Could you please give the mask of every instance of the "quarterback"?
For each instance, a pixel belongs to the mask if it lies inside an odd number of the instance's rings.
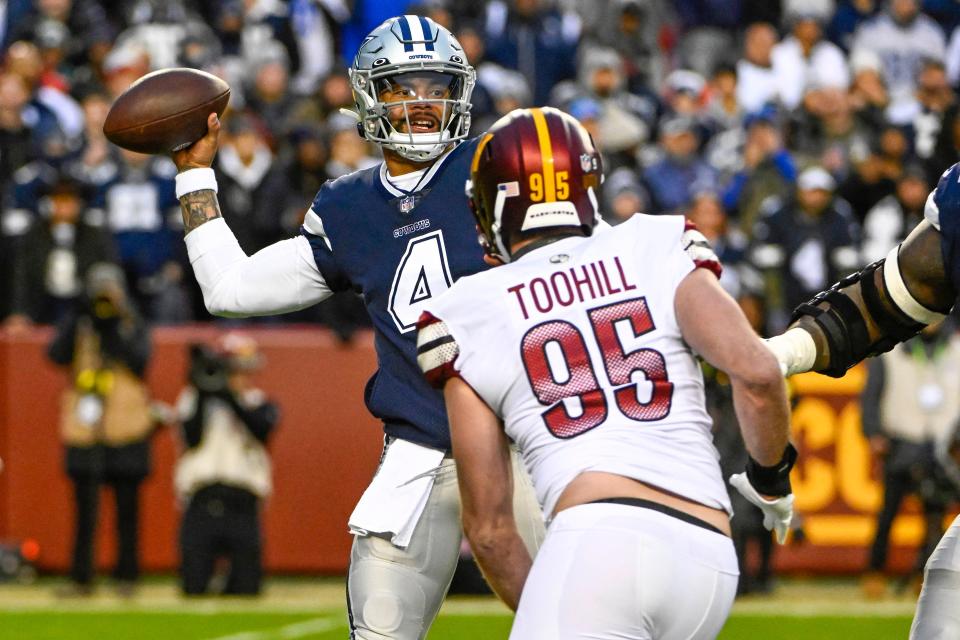
[[[730,481],[765,512],[767,525],[783,537],[793,509],[789,473],[797,454],[788,441],[789,411],[777,362],[718,283],[720,266],[704,237],[680,217],[639,215],[614,228],[596,228],[601,160],[587,132],[572,117],[552,108],[516,110],[496,123],[480,140],[471,165],[471,203],[488,256],[506,264],[459,280],[445,294],[428,302],[419,323],[418,360],[427,379],[444,391],[461,494],[464,529],[488,581],[505,603],[517,612],[510,638],[515,640],[715,637],[726,619],[736,593],[738,568],[729,528],[730,504],[712,441],[701,376],[694,351],[731,375],[737,411],[751,458],[745,472]],[[510,441],[516,442],[550,525],[535,562],[517,532],[511,501]]]
[[[475,74],[454,35],[428,18],[408,15],[387,20],[364,39],[350,70],[359,134],[381,146],[385,162],[326,183],[315,198],[298,237],[279,242],[247,257],[219,212],[212,165],[220,122],[211,114],[206,137],[173,157],[180,171],[176,188],[183,212],[189,256],[208,309],[219,316],[248,316],[292,311],[317,303],[337,291],[360,291],[373,322],[379,369],[367,385],[365,399],[369,410],[383,421],[387,439],[379,470],[348,521],[354,535],[346,598],[352,638],[363,640],[416,640],[425,636],[441,604],[456,567],[461,540],[460,509],[443,398],[424,381],[416,363],[415,325],[424,305],[459,278],[486,268],[463,191],[476,141],[467,139]],[[543,524],[529,481],[517,466],[518,516],[532,551],[542,536]]]
[[[842,280],[795,311],[794,324],[783,334],[768,341],[786,375],[812,370],[839,377],[864,358],[888,351],[898,343],[911,337],[927,325],[943,319],[955,303],[960,292],[960,164],[956,164],[945,171],[926,201],[923,221],[883,259]],[[959,516],[952,524],[927,562],[922,590],[910,637],[914,640],[960,637],[960,521]]]

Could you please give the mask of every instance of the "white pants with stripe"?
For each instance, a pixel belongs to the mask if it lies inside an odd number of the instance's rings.
[[[960,638],[960,516],[957,516],[928,560],[925,568],[923,585],[909,638],[913,640],[947,640]]]
[[[739,573],[733,544],[729,537],[654,510],[641,507],[605,503],[580,505],[563,511],[554,518],[525,585],[510,637],[514,640],[646,640],[714,639],[724,625],[735,597]]]
[[[427,504],[415,528],[409,546],[402,548],[393,545],[387,536],[370,535],[354,537],[348,574],[347,595],[349,620],[352,640],[420,640],[424,638],[439,610],[457,567],[462,536],[459,496],[455,463],[450,457],[444,459],[438,472]],[[544,537],[543,518],[530,480],[517,453],[513,450],[514,510],[518,528],[533,556]]]

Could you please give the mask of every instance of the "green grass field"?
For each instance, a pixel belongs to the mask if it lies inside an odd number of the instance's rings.
[[[133,599],[120,599],[105,587],[88,599],[57,599],[52,593],[58,582],[27,586],[0,585],[0,640],[149,640],[160,639],[195,640],[345,640],[348,631],[342,603],[343,585],[339,580],[305,581],[273,581],[264,597],[256,599],[215,599],[185,600],[179,597],[170,579],[148,582]],[[766,640],[814,639],[819,640],[906,639],[912,618],[913,603],[909,595],[872,603],[862,601],[853,582],[817,582],[786,583],[772,596],[739,600],[720,638],[726,640],[762,638]],[[511,620],[505,608],[491,598],[450,598],[429,636],[431,640],[487,640],[507,637]]]

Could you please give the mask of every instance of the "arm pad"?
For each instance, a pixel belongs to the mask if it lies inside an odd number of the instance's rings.
[[[888,285],[894,275],[886,273],[891,269],[896,270],[895,276],[902,285],[895,253],[891,252],[891,256],[868,265],[858,272],[846,277],[795,310],[791,323],[795,322],[804,316],[810,316],[823,332],[829,346],[829,367],[821,373],[834,377],[842,377],[848,369],[867,357],[887,352],[897,344],[911,337],[921,330],[930,319],[924,315],[920,321],[901,308],[904,295],[910,297],[904,285],[894,296]],[[881,337],[871,342],[864,316],[855,302],[841,290],[859,282],[867,312],[880,329]],[[879,288],[874,274],[884,266],[885,276]]]

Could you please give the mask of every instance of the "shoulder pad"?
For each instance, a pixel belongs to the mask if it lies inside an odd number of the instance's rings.
[[[946,170],[941,176],[936,187],[927,198],[924,210],[924,217],[936,228],[940,230],[943,216],[955,215],[960,205],[960,163],[956,163]]]
[[[428,312],[423,312],[417,324],[418,329],[417,344],[417,361],[428,382],[434,387],[440,389],[451,377],[460,376],[453,365],[459,354],[459,348],[446,323]]]
[[[722,265],[705,236],[699,231],[693,222],[686,220],[684,230],[680,240],[685,252],[698,268],[704,268],[709,270],[719,279],[722,274]]]

